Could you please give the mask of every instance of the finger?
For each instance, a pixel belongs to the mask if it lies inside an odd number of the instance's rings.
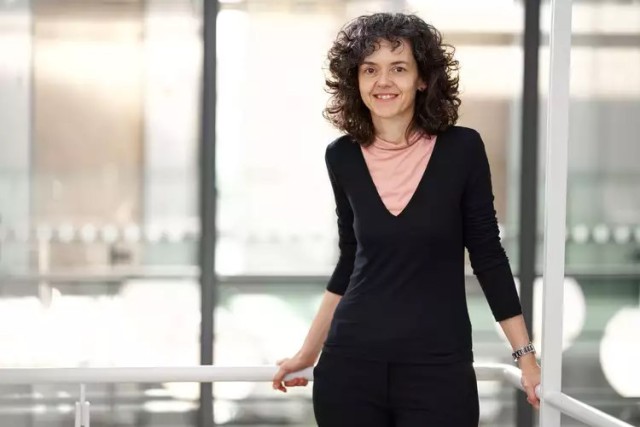
[[[273,384],[273,388],[274,390],[278,390],[284,392],[286,392],[286,388],[282,381],[274,381]]]
[[[527,391],[527,400],[530,404],[536,408],[539,408],[539,400],[535,394],[535,393],[532,389],[531,391]]]
[[[279,389],[282,385],[282,381],[286,373],[281,367],[274,376],[273,378],[272,385],[274,389]]]
[[[302,378],[294,378],[290,380],[284,382],[285,386],[293,387],[294,386],[300,386],[301,384]]]
[[[538,395],[537,397],[534,391],[533,396],[533,398],[531,399],[533,402],[533,406],[538,407],[540,406],[540,399],[538,399]]]
[[[276,361],[276,365],[280,366],[283,363],[289,359],[287,358],[282,358],[284,359],[280,359]]]
[[[535,400],[529,400],[528,398],[528,402],[536,409],[539,409],[540,405],[539,401],[537,399]]]
[[[534,405],[537,400],[537,396],[536,398],[535,394],[530,393],[526,393],[528,394],[528,398],[527,399],[530,404]]]

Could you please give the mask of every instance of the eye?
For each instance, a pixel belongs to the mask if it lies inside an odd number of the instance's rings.
[[[394,71],[397,72],[403,72],[407,70],[404,67],[398,66],[394,68]]]

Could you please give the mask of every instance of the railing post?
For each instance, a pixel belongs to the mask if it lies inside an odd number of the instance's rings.
[[[37,255],[38,275],[46,275],[50,273],[51,251],[51,243],[48,235],[37,235]],[[41,304],[45,307],[50,307],[52,300],[52,291],[51,284],[45,280],[40,280],[38,283],[38,293]]]
[[[80,402],[76,402],[75,405],[75,422],[74,427],[81,427],[82,421],[82,407],[80,404]]]
[[[88,401],[84,403],[83,408],[83,421],[84,423],[82,427],[90,427],[90,401],[89,403]]]
[[[550,35],[550,68],[547,119],[546,158],[544,257],[542,352],[542,367],[540,424],[544,427],[560,427],[561,412],[546,401],[545,396],[561,392],[562,360],[563,312],[566,218],[566,210],[569,114],[569,98],[572,0],[551,0],[552,20]]]
[[[80,384],[80,401],[76,402],[75,407],[75,427],[90,427],[90,403],[86,399],[86,388],[85,384]]]

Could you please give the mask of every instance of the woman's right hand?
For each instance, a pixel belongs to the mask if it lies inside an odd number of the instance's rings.
[[[305,386],[308,384],[308,380],[304,378],[299,377],[284,381],[285,376],[290,373],[299,371],[314,365],[314,361],[304,357],[299,354],[297,354],[291,358],[280,359],[277,363],[279,369],[273,378],[273,390],[279,390],[286,393],[287,391],[286,387]]]

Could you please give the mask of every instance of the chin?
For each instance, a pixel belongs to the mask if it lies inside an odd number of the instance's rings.
[[[392,118],[400,116],[401,115],[397,112],[382,112],[374,111],[373,114],[375,116],[382,119],[392,119]]]

